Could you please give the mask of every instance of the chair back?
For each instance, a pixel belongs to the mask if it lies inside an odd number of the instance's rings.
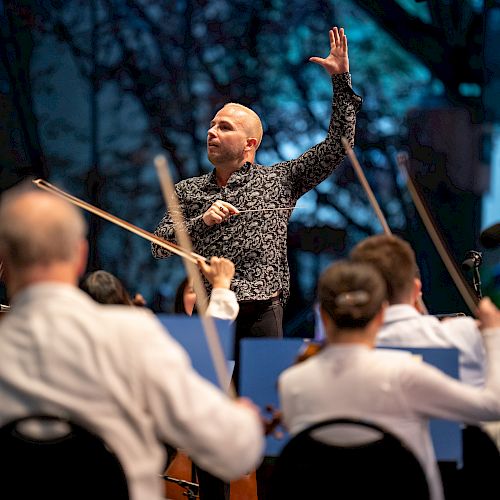
[[[312,425],[295,436],[285,446],[277,460],[270,481],[270,499],[275,500],[311,499],[318,498],[358,500],[372,498],[382,498],[386,500],[422,500],[429,499],[429,490],[425,474],[419,462],[414,455],[399,439],[389,432],[374,424],[362,421],[343,418],[326,420]],[[341,434],[352,434],[353,429],[359,433],[370,433],[371,437],[358,444],[346,444]]]
[[[128,500],[129,496],[126,477],[119,460],[99,436],[80,424],[55,416],[37,415],[17,419],[0,428],[0,470],[2,490],[12,492],[11,497],[21,500],[37,498],[46,498],[52,500],[90,500]]]
[[[486,432],[477,426],[469,425],[462,430],[463,444],[463,467],[459,472],[461,477],[460,490],[464,498],[468,498],[495,499],[500,497],[500,488],[498,480],[498,474],[500,471],[500,453],[495,443]]]

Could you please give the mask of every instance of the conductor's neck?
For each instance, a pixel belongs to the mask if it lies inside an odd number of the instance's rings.
[[[219,186],[225,186],[232,174],[240,169],[245,163],[249,162],[254,163],[255,155],[244,154],[243,159],[234,160],[226,162],[219,162],[216,164],[214,163],[217,182]]]

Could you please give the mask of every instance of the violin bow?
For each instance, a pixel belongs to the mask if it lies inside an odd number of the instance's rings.
[[[384,235],[392,236],[393,234],[378,203],[370,186],[367,180],[363,170],[355,154],[353,149],[345,137],[342,137],[341,140],[346,152],[360,182],[366,193],[370,203],[383,229]],[[422,296],[417,298],[420,308],[424,314],[428,314],[428,310],[423,301]]]
[[[397,164],[406,182],[407,187],[414,204],[431,239],[435,247],[461,296],[473,315],[476,312],[478,300],[458,270],[456,263],[452,260],[434,221],[419,192],[413,180],[409,174],[408,165],[409,160],[408,155],[404,153],[397,154]]]
[[[158,245],[167,250],[188,260],[193,263],[197,263],[198,260],[206,261],[206,258],[193,252],[187,253],[179,246],[169,242],[147,231],[132,224],[109,213],[82,200],[74,196],[69,194],[46,181],[41,179],[36,179],[31,182],[39,188],[64,199],[70,203],[113,223],[145,239]]]
[[[191,259],[183,258],[184,263],[188,277],[192,280],[196,296],[196,301],[207,341],[221,390],[226,390],[230,397],[236,397],[236,393],[228,372],[227,366],[214,319],[206,314],[208,299],[207,294],[196,263]],[[193,255],[191,240],[185,228],[185,222],[172,178],[170,174],[166,157],[163,155],[159,155],[153,160],[158,174],[165,203],[173,222],[177,241],[186,255]]]

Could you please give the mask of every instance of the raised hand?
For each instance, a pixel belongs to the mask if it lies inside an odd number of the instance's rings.
[[[349,72],[349,64],[347,39],[343,28],[334,27],[333,29],[329,31],[330,43],[330,53],[326,58],[314,57],[310,57],[309,61],[313,62],[320,65],[331,75]]]

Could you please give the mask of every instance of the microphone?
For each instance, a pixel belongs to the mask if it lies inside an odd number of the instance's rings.
[[[480,241],[483,247],[490,249],[500,246],[500,223],[496,223],[482,231],[480,235]]]
[[[478,268],[482,263],[482,254],[479,252],[472,250],[468,252],[467,252],[465,257],[467,257],[465,259],[462,263],[462,270],[467,271],[474,268]]]

